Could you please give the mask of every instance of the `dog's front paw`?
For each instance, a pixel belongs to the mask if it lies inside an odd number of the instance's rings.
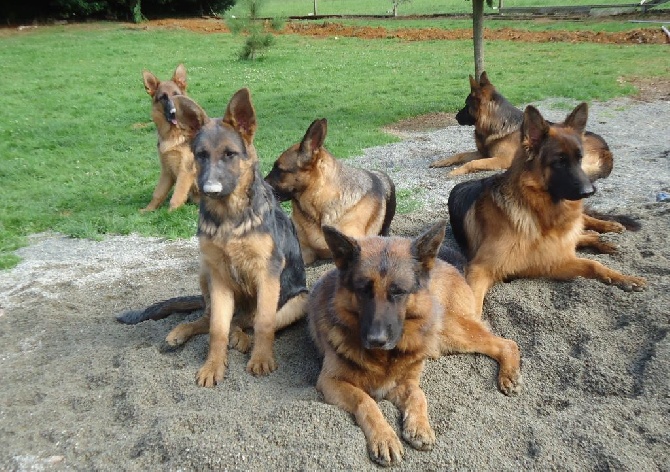
[[[446,175],[450,176],[456,176],[468,174],[469,172],[466,166],[465,165],[460,167],[459,167],[451,171]]]
[[[436,439],[435,433],[429,423],[427,418],[422,418],[411,415],[405,421],[403,429],[403,438],[414,448],[420,450],[428,450],[432,449],[435,443]]]
[[[629,276],[625,276],[620,280],[614,282],[618,287],[625,291],[630,292],[634,291],[637,292],[643,291],[647,285],[646,279],[639,277]]]
[[[517,395],[521,392],[523,383],[521,374],[518,369],[509,372],[505,372],[501,371],[498,378],[498,384],[500,391],[504,394],[509,396],[513,396]]]
[[[213,387],[223,380],[227,364],[227,359],[224,358],[219,361],[209,360],[200,368],[196,376],[197,384],[202,387]]]
[[[378,464],[383,466],[398,465],[402,460],[404,450],[401,442],[389,425],[381,430],[374,432],[368,443],[368,452],[371,459]]]
[[[276,370],[277,368],[277,364],[272,354],[267,355],[263,354],[258,354],[252,353],[251,359],[249,361],[246,368],[247,372],[248,372],[254,375],[267,375]]]

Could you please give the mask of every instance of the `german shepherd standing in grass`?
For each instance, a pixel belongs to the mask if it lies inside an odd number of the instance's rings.
[[[402,436],[413,448],[429,451],[435,443],[435,434],[429,422],[426,397],[418,384],[426,359],[449,353],[483,353],[499,362],[498,386],[508,396],[521,390],[520,355],[516,342],[492,335],[477,315],[472,291],[456,268],[436,257],[445,233],[446,221],[442,220],[413,240],[405,238],[376,236],[359,239],[349,237],[331,227],[324,227],[325,239],[332,252],[336,268],[326,274],[314,285],[308,301],[308,322],[310,333],[324,358],[317,384],[326,401],[354,415],[366,438],[369,455],[376,462],[385,466],[401,462],[403,447],[394,430],[384,418],[375,400],[388,399],[401,410],[403,419]]]
[[[156,210],[166,198],[173,185],[174,191],[169,204],[170,212],[181,206],[190,198],[196,204],[200,198],[196,181],[196,170],[188,136],[184,132],[178,125],[175,114],[174,97],[185,95],[187,86],[185,68],[181,63],[176,69],[171,80],[161,81],[149,71],[143,71],[143,77],[145,88],[152,100],[152,118],[156,126],[158,138],[157,146],[161,167],[161,173],[150,203],[140,211],[144,212]]]
[[[457,242],[467,253],[469,261],[466,270],[466,278],[475,295],[477,312],[481,314],[485,294],[493,284],[509,278],[534,277],[547,277],[557,279],[571,279],[579,276],[597,279],[605,283],[616,285],[625,290],[642,290],[647,283],[642,278],[624,275],[595,261],[577,257],[575,251],[578,246],[599,246],[599,234],[583,232],[582,199],[590,196],[596,191],[582,167],[583,150],[582,139],[588,116],[588,104],[582,103],[560,124],[552,124],[544,120],[536,108],[529,106],[525,110],[519,136],[520,142],[511,166],[506,172],[488,178],[460,183],[450,193],[448,204],[452,228]]]
[[[462,163],[466,164],[451,171],[450,176],[462,175],[478,171],[508,169],[520,145],[520,129],[524,115],[523,111],[515,107],[501,94],[496,89],[489,80],[486,72],[482,72],[479,83],[470,75],[471,91],[465,102],[465,107],[457,113],[456,118],[460,125],[475,125],[474,135],[477,150],[455,154],[451,157],[433,162],[429,167],[445,167]],[[583,149],[582,168],[591,181],[609,176],[613,166],[613,157],[605,140],[597,134],[585,131],[583,137]]]
[[[192,138],[192,147],[198,170],[198,185],[202,192],[198,226],[201,261],[200,283],[205,305],[204,316],[193,322],[180,324],[170,332],[166,339],[168,345],[179,346],[194,335],[210,333],[210,344],[207,360],[197,374],[197,385],[211,387],[223,379],[227,363],[227,349],[229,345],[245,353],[253,342],[243,329],[254,327],[253,345],[247,371],[256,375],[268,374],[276,369],[273,347],[275,332],[302,317],[307,298],[306,277],[296,233],[293,224],[274,199],[273,191],[262,179],[253,140],[257,125],[249,90],[244,87],[233,95],[222,119],[210,119],[198,104],[184,96],[174,97],[177,119]],[[127,320],[121,317],[122,322],[137,322],[150,317],[161,318],[169,311],[164,304],[162,311],[153,306],[143,314],[131,313]],[[188,297],[193,304],[176,305],[180,299],[167,300],[176,308],[197,308],[199,300]]]
[[[332,226],[349,236],[358,237],[377,235],[387,235],[396,209],[395,187],[389,176],[382,172],[359,169],[348,165],[332,156],[323,146],[327,132],[327,122],[324,118],[313,121],[300,143],[295,144],[281,154],[266,178],[280,200],[285,201],[290,200],[292,205],[292,218],[295,223],[305,264],[309,264],[318,259],[328,259],[332,257],[322,231],[322,225]]]

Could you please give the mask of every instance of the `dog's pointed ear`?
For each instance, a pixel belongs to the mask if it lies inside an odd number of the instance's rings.
[[[530,152],[529,159],[535,156],[546,136],[549,130],[549,126],[537,109],[531,105],[530,105],[525,108],[522,126],[522,144]]]
[[[471,89],[473,92],[479,89],[479,84],[472,75],[469,75],[469,78]]]
[[[179,64],[176,69],[171,80],[176,83],[180,89],[184,92],[186,91],[187,87],[186,69],[183,64]]]
[[[180,127],[186,130],[191,138],[199,131],[201,127],[207,123],[210,119],[204,110],[194,100],[182,95],[179,95],[172,97],[175,108],[177,121]]]
[[[333,255],[333,260],[336,266],[339,270],[344,271],[348,269],[352,263],[356,262],[360,256],[360,246],[356,240],[345,235],[333,227],[329,226],[323,226],[322,228],[326,242]]]
[[[143,76],[143,80],[146,92],[152,97],[153,97],[161,81],[153,74],[147,70],[143,70],[142,74]]]
[[[582,102],[567,116],[564,122],[564,125],[569,127],[581,134],[583,134],[585,130],[588,117],[588,105],[586,102]]]
[[[249,88],[242,88],[233,95],[228,105],[223,118],[223,122],[230,125],[240,133],[247,144],[253,143],[253,139],[257,128],[256,115],[251,99]]]
[[[299,149],[300,154],[304,156],[306,161],[311,161],[312,158],[323,145],[327,134],[327,120],[324,118],[313,121],[306,132],[300,144]]]
[[[444,239],[446,228],[446,219],[441,219],[412,241],[411,248],[412,254],[421,266],[423,274],[427,274],[433,268],[438,251]]]
[[[483,70],[480,76],[479,83],[479,85],[482,87],[487,85],[491,85],[491,83],[488,78],[487,73],[484,71]]]

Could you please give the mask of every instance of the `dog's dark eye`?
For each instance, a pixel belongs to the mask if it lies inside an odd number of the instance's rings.
[[[176,91],[175,90],[172,94],[172,96],[177,96],[182,94]]]
[[[388,294],[390,299],[397,299],[403,296],[407,295],[408,292],[402,288],[398,286],[393,284],[389,288]]]
[[[372,295],[374,291],[374,284],[372,280],[359,280],[355,282],[355,291],[359,293],[359,294]]]
[[[230,150],[226,150],[225,152],[224,150],[223,157],[226,159],[231,159],[235,157],[236,155],[236,153],[234,151]]]
[[[205,151],[197,151],[195,155],[196,160],[203,161],[201,160],[206,160],[208,157],[208,153]]]
[[[159,100],[163,101],[168,99],[168,97],[166,93],[164,93],[159,96]]]

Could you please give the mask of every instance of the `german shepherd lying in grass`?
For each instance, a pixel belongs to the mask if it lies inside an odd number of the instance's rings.
[[[429,167],[445,167],[461,163],[465,164],[451,171],[450,176],[462,175],[478,171],[508,169],[520,145],[520,129],[524,114],[521,110],[512,105],[503,95],[498,92],[488,78],[486,72],[482,72],[479,83],[470,75],[471,92],[466,99],[464,107],[457,113],[456,118],[460,125],[475,125],[474,135],[477,150],[455,154],[451,157],[433,162]],[[583,135],[583,149],[582,168],[591,181],[609,176],[613,166],[613,157],[605,140],[597,134],[585,131]]]
[[[516,342],[493,335],[480,320],[476,312],[472,291],[456,268],[436,257],[445,233],[446,221],[441,220],[415,239],[383,237],[352,238],[331,227],[324,227],[325,238],[332,253],[336,268],[320,278],[313,288],[308,301],[308,322],[310,333],[324,358],[317,384],[326,401],[352,414],[365,434],[369,454],[372,460],[384,466],[401,462],[403,446],[393,429],[384,418],[375,400],[388,399],[401,410],[403,417],[402,437],[413,447],[420,450],[430,450],[435,442],[435,434],[429,422],[426,398],[418,383],[426,359],[449,353],[482,353],[498,361],[500,366],[498,380],[499,389],[508,396],[521,390],[520,355]]]
[[[210,345],[207,359],[197,374],[197,385],[211,387],[223,379],[227,363],[227,346],[246,352],[252,343],[244,329],[253,327],[253,347],[246,371],[256,375],[268,374],[276,369],[273,347],[275,332],[302,317],[307,298],[306,277],[298,241],[293,224],[274,199],[273,191],[262,179],[253,140],[257,125],[249,90],[244,87],[233,95],[222,119],[211,119],[198,104],[184,96],[174,97],[177,121],[188,131],[197,165],[198,185],[202,192],[198,226],[201,261],[200,281],[205,307],[203,316],[194,322],[180,324],[170,332],[166,339],[168,345],[179,346],[194,335],[210,333]],[[144,315],[131,312],[128,318],[132,323],[151,317],[163,317],[170,307],[153,305]],[[191,297],[187,299],[173,299],[166,302],[179,309],[193,309],[200,301]]]
[[[350,236],[357,237],[376,235],[387,235],[396,209],[395,187],[389,176],[382,172],[359,169],[348,165],[332,156],[323,146],[327,132],[327,122],[325,118],[312,121],[301,142],[293,145],[280,155],[266,179],[281,201],[290,200],[292,205],[292,218],[295,223],[305,264],[309,264],[318,259],[328,259],[332,257],[323,235],[322,225],[330,225]]]
[[[625,290],[642,290],[646,283],[642,278],[624,275],[595,261],[577,257],[575,251],[578,246],[599,246],[599,234],[583,232],[582,199],[591,196],[596,190],[580,165],[584,154],[582,139],[588,116],[588,104],[582,103],[560,124],[549,124],[535,107],[527,106],[519,134],[520,143],[511,166],[506,172],[488,178],[460,183],[451,192],[448,201],[451,223],[456,240],[467,253],[469,261],[466,270],[466,278],[475,295],[477,312],[481,314],[485,294],[492,285],[508,278],[533,277],[547,277],[557,279],[571,279],[579,276],[597,279],[605,283],[616,285]]]
[[[181,206],[190,198],[196,204],[199,200],[199,193],[196,181],[196,171],[193,156],[188,138],[184,132],[178,125],[175,114],[174,97],[186,95],[186,68],[181,63],[176,69],[171,80],[161,81],[149,71],[143,71],[143,77],[145,88],[152,100],[152,118],[156,126],[158,138],[157,146],[161,167],[161,173],[150,203],[140,211],[144,212],[156,210],[166,198],[173,185],[174,191],[169,204],[170,212]]]

